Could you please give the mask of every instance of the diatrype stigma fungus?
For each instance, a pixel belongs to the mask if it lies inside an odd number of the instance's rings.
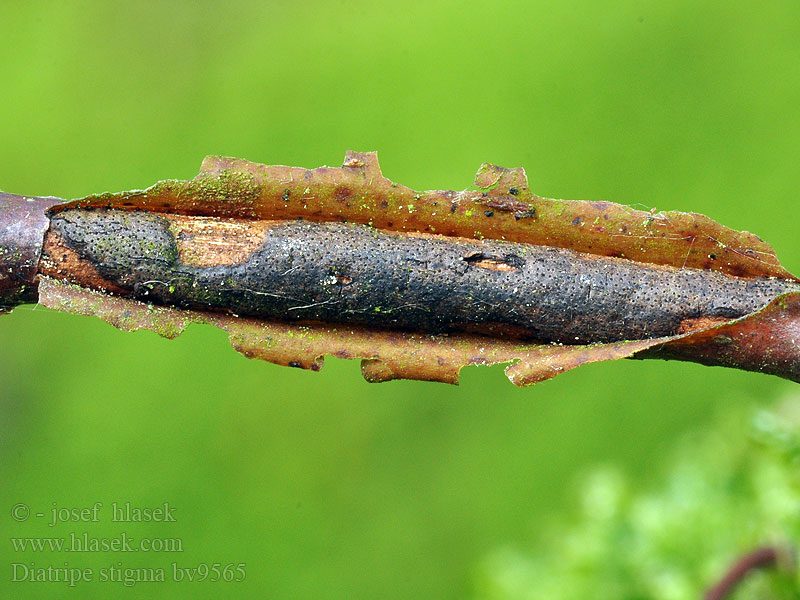
[[[524,170],[482,165],[470,190],[415,191],[384,178],[374,153],[350,153],[341,168],[305,168],[262,165],[232,158],[208,157],[195,179],[162,181],[145,190],[97,195],[71,201],[3,195],[0,222],[0,296],[7,311],[17,303],[37,301],[52,308],[101,317],[123,329],[149,328],[173,338],[190,322],[208,323],[228,330],[234,347],[247,355],[290,366],[320,369],[325,354],[362,359],[362,371],[371,382],[402,378],[455,382],[463,365],[509,363],[505,373],[519,386],[540,381],[587,362],[627,357],[680,359],[770,373],[799,380],[798,280],[781,266],[770,246],[751,233],[734,231],[696,213],[641,211],[613,203],[545,199],[530,192]]]

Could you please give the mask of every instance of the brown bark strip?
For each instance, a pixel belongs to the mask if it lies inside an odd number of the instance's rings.
[[[642,211],[614,203],[547,199],[531,193],[524,168],[509,169],[486,163],[478,170],[472,190],[419,192],[390,181],[381,172],[376,153],[347,152],[342,168],[320,167],[315,169],[263,165],[235,158],[206,157],[196,178],[187,181],[165,180],[145,190],[91,196],[60,206],[56,210],[80,207],[102,207],[179,214],[268,220],[301,218],[318,221],[347,221],[400,232],[428,232],[457,237],[497,239],[562,248],[605,256],[616,256],[647,263],[712,270],[743,277],[795,278],[781,266],[770,245],[753,234],[731,230],[700,214],[671,211]]]
[[[49,231],[45,236],[38,269],[39,274],[74,283],[89,289],[98,290],[124,296],[126,291],[102,276],[93,263],[81,257],[79,253],[63,240],[61,236]]]

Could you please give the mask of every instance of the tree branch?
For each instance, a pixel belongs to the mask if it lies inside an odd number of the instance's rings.
[[[770,247],[751,234],[729,230],[698,214],[641,212],[615,204],[550,200],[531,195],[523,171],[483,165],[473,192],[414,192],[382,177],[374,154],[348,154],[342,169],[271,167],[230,159],[208,159],[194,180],[161,182],[148,190],[91,197],[68,203],[6,195],[0,218],[0,299],[7,304],[33,300],[36,281],[46,282],[38,297],[43,304],[100,316],[120,326],[118,315],[164,306],[170,333],[191,321],[210,322],[231,332],[249,330],[241,351],[282,364],[318,368],[324,353],[365,358],[376,381],[402,376],[455,382],[462,365],[514,362],[507,372],[516,384],[533,383],[587,362],[625,357],[678,359],[762,371],[800,381],[799,338],[800,284],[781,267]],[[291,331],[314,332],[324,341],[301,349],[288,342]],[[164,325],[144,318],[135,325],[163,330]],[[463,352],[444,358],[457,339]],[[346,326],[349,343],[332,333]],[[262,331],[274,327],[272,339]],[[275,335],[283,340],[276,351]]]
[[[771,546],[766,547],[758,548],[737,559],[722,578],[711,588],[705,593],[704,600],[725,600],[747,576],[754,571],[764,569],[773,569],[781,566],[782,561],[794,565],[794,552],[790,549]]]

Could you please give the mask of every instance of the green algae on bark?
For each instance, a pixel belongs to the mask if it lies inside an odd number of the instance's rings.
[[[60,240],[52,251],[49,237],[43,256],[44,272],[58,278],[59,257],[70,254],[97,273],[116,294],[164,306],[219,311],[255,318],[334,323],[433,333],[464,331],[493,335],[503,333],[540,342],[579,344],[653,338],[672,335],[698,319],[728,320],[754,312],[782,293],[800,290],[796,282],[774,278],[739,278],[708,270],[656,266],[623,259],[580,253],[567,249],[496,240],[476,240],[426,234],[408,235],[350,223],[294,221],[278,221],[257,229],[261,242],[249,246],[249,255],[220,264],[198,265],[180,259],[198,227],[213,229],[217,219],[193,216],[194,229],[174,228],[172,215],[111,209],[69,209],[53,215],[49,235]],[[220,231],[218,245],[229,245],[250,232],[246,226]]]
[[[226,330],[234,347],[246,356],[318,371],[325,355],[362,359],[362,371],[369,382],[401,378],[454,382],[465,365],[510,363],[505,372],[515,385],[534,384],[586,363],[621,358],[660,358],[686,360],[773,374],[800,382],[800,281],[782,267],[770,246],[751,233],[734,231],[696,213],[641,211],[613,203],[545,199],[531,193],[524,171],[483,164],[471,190],[418,192],[384,178],[374,153],[347,153],[343,167],[311,169],[262,165],[232,158],[208,157],[195,179],[163,181],[146,190],[98,195],[63,203],[58,199],[44,199],[28,217],[38,222],[23,253],[15,250],[13,235],[0,256],[2,275],[14,285],[0,288],[5,307],[37,297],[44,306],[85,315],[96,315],[124,330],[151,329],[169,338],[179,335],[190,322],[210,324]],[[481,331],[439,331],[433,322],[428,332],[374,326],[384,318],[382,302],[368,301],[374,317],[358,323],[291,322],[277,313],[264,317],[230,315],[230,307],[201,298],[197,304],[171,305],[181,281],[150,282],[152,292],[135,299],[121,296],[136,264],[110,272],[108,260],[94,260],[120,249],[112,236],[68,247],[69,252],[45,268],[29,258],[39,256],[46,227],[52,223],[54,236],[70,213],[99,227],[99,209],[135,211],[128,220],[119,215],[119,224],[136,222],[134,214],[178,218],[208,217],[211,226],[237,220],[255,223],[266,233],[268,221],[280,221],[286,231],[293,220],[307,221],[296,228],[327,227],[332,233],[365,232],[375,239],[398,235],[409,248],[417,240],[447,239],[454,245],[483,244],[483,250],[469,247],[461,258],[465,270],[489,269],[509,279],[521,263],[496,250],[511,242],[528,247],[518,255],[567,252],[593,257],[599,267],[616,263],[684,276],[695,270],[741,283],[744,295],[757,288],[771,289],[762,299],[738,298],[751,304],[737,312],[690,314],[677,327],[624,333],[641,339],[619,339],[590,332],[573,338],[523,339],[502,329]],[[206,254],[183,254],[158,239],[131,239],[125,241],[136,244],[139,258],[157,253],[164,264],[182,267],[217,267]],[[240,265],[252,259],[255,251],[245,242],[236,261],[221,264]],[[350,285],[352,277],[335,269],[331,275],[339,286]],[[7,227],[17,217],[0,206],[0,223]],[[22,271],[13,271],[18,256],[27,256]],[[165,231],[174,236],[186,233],[172,223]],[[236,285],[234,274],[226,273],[222,283]],[[336,245],[346,248],[348,240],[337,238]],[[83,287],[68,282],[80,279]],[[115,232],[125,236],[122,225]]]
[[[296,219],[354,222],[400,232],[428,232],[451,236],[498,239],[564,248],[605,256],[621,257],[647,263],[715,270],[740,277],[774,277],[797,280],[779,264],[772,247],[753,234],[729,229],[698,213],[641,211],[616,203],[546,199],[531,193],[523,168],[510,169],[484,163],[475,178],[474,190],[419,192],[392,182],[381,173],[376,153],[347,152],[343,167],[304,168],[283,166],[269,166],[234,158],[207,157],[195,179],[163,181],[145,190],[91,196],[56,207],[56,211],[74,207],[106,207],[206,216],[254,219]]]

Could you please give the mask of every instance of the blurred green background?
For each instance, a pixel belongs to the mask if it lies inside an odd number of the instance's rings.
[[[717,413],[767,406],[795,385],[774,377],[681,363],[627,361],[590,365],[529,389],[516,389],[498,368],[466,368],[460,387],[404,381],[373,385],[363,382],[357,363],[328,359],[320,374],[249,361],[229,348],[224,332],[195,325],[173,342],[149,332],[123,333],[99,321],[25,306],[0,320],[0,596],[12,598],[194,597],[467,599],[477,595],[485,558],[510,545],[531,548],[538,532],[577,511],[576,481],[596,464],[614,464],[635,490],[655,485],[677,440],[714,422]],[[0,190],[72,198],[96,192],[143,188],[161,179],[192,177],[205,154],[231,155],[265,163],[302,166],[339,165],[346,149],[378,150],[385,176],[414,188],[466,188],[481,162],[526,167],[532,189],[541,195],[702,212],[734,228],[751,230],[773,244],[787,269],[800,273],[796,199],[800,181],[800,4],[793,0],[770,2],[381,2],[352,0],[275,2],[0,2]],[[9,583],[12,563],[99,568],[246,563],[247,580],[240,583],[90,583],[72,588],[56,583]],[[117,535],[124,531],[131,537],[179,537],[182,554],[14,552],[9,536]],[[82,507],[104,502],[101,522],[48,526],[46,517],[16,523],[9,514],[16,502],[48,515],[51,507]],[[112,501],[175,508],[176,523],[124,524],[107,522]]]

